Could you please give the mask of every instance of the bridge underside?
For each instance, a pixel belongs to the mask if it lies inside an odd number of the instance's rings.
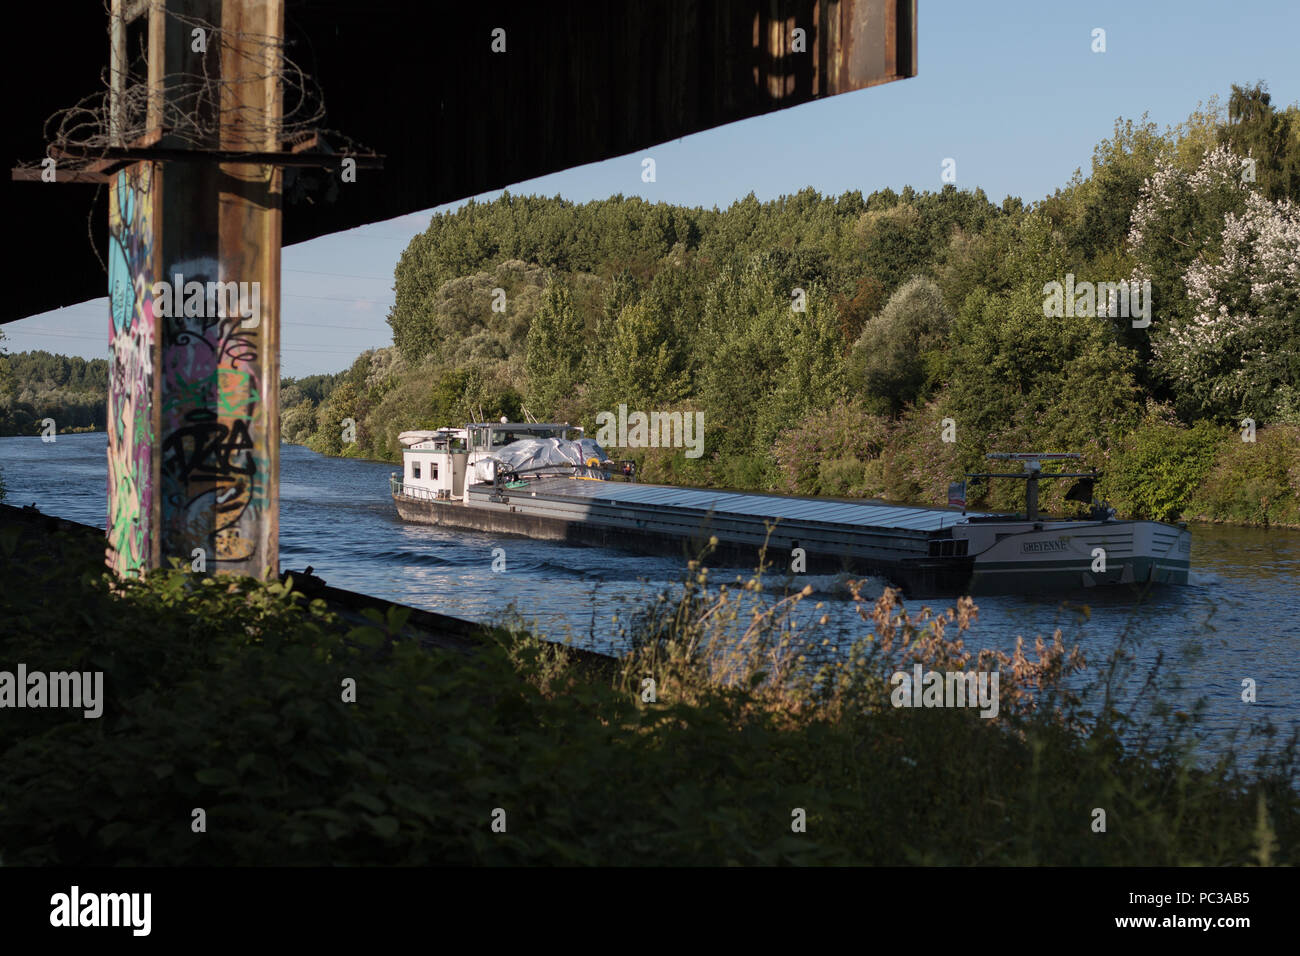
[[[325,96],[326,125],[385,156],[383,172],[358,174],[357,182],[340,189],[318,183],[309,202],[292,187],[287,190],[283,242],[293,243],[409,213],[568,168],[617,156],[741,119],[916,75],[915,0],[652,0],[644,2],[506,2],[487,4],[410,3],[405,0],[286,0],[286,54],[317,80]],[[6,183],[8,207],[23,236],[7,250],[10,274],[30,278],[12,285],[0,308],[3,323],[104,295],[103,237],[107,224],[107,190]],[[33,160],[44,153],[43,126],[48,116],[102,87],[108,52],[106,25],[93,4],[73,30],[59,4],[20,4],[8,12],[13,37],[49,38],[60,64],[31,83],[23,58],[7,60],[9,98],[5,110],[12,137],[11,160]],[[495,28],[505,29],[506,53],[492,53],[490,36]],[[87,216],[93,202],[92,229],[99,255],[87,238]],[[31,281],[48,273],[58,262],[59,280]],[[806,30],[800,53],[793,30]]]

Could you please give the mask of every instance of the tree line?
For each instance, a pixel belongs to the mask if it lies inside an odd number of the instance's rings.
[[[108,361],[103,359],[88,360],[74,356],[66,356],[38,350],[0,355],[0,435],[37,435],[45,418],[53,419],[59,431],[105,430],[107,417]]]
[[[284,435],[325,452],[397,460],[400,430],[522,415],[594,426],[597,413],[617,408],[705,412],[705,455],[695,461],[672,449],[624,449],[650,481],[942,503],[949,479],[979,469],[988,450],[1076,449],[1107,473],[1100,490],[1126,513],[1167,519],[1182,515],[1252,522],[1300,523],[1300,240],[1300,109],[1276,107],[1264,86],[1234,86],[1225,108],[1216,99],[1164,132],[1148,119],[1119,121],[1067,184],[1036,203],[1009,196],[997,205],[979,189],[824,194],[809,188],[767,203],[750,195],[724,210],[687,208],[619,196],[591,203],[509,194],[435,217],[404,252],[395,270],[394,348],[365,353],[317,399],[286,389]],[[1116,288],[1133,295],[1134,312],[1107,310]],[[1071,291],[1065,311],[1047,302],[1052,282]],[[987,504],[1005,508],[998,488],[979,490]]]

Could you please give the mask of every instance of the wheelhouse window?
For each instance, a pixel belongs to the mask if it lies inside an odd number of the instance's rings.
[[[418,480],[421,476],[421,468],[419,460],[412,460],[411,465],[411,477]]]

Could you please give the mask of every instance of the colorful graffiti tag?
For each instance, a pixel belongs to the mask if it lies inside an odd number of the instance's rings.
[[[109,273],[111,374],[109,401],[109,564],[120,573],[131,576],[176,558],[192,566],[199,550],[206,569],[259,576],[274,572],[278,562],[276,528],[278,433],[276,405],[278,294],[278,179],[261,174],[265,201],[259,204],[221,192],[235,172],[138,164],[116,174],[110,193]],[[231,283],[238,287],[238,308],[232,316],[220,291]],[[184,308],[168,308],[162,293],[175,285],[173,300]],[[270,281],[271,296],[264,304],[259,289]],[[165,196],[176,196],[176,204],[165,208]]]
[[[244,328],[240,316],[175,316],[164,320],[162,359],[162,479],[165,553],[189,555],[192,548],[203,548],[210,559],[225,565],[248,561],[245,573],[260,574],[257,528],[269,505],[268,486],[270,467],[255,438],[266,433],[261,392],[258,331]],[[174,266],[168,272],[183,271],[187,281],[219,281],[216,260],[198,259]],[[240,533],[251,528],[253,536]]]
[[[155,494],[153,474],[154,434],[152,413],[155,333],[152,294],[154,278],[154,229],[153,166],[142,163],[119,172],[110,189],[108,264],[110,313],[109,342],[111,356],[108,404],[108,562],[120,575],[138,575],[150,564]]]

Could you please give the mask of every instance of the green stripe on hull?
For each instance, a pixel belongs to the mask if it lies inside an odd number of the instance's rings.
[[[976,562],[975,573],[987,571],[1013,571],[1033,573],[1040,569],[1072,569],[1078,571],[1091,571],[1091,561],[1087,559],[1054,559],[1030,562],[1022,561]],[[1112,562],[1108,562],[1107,574],[1114,569],[1121,569],[1128,564],[1144,568],[1152,564],[1154,559],[1139,558]],[[1188,560],[1167,559],[1156,559],[1154,563],[1159,567],[1187,571],[1191,568]]]
[[[1155,560],[1148,558],[1136,558],[1109,564],[1105,573],[1093,573],[1090,561],[1085,559],[1065,560],[1060,559],[1034,562],[993,562],[974,565],[971,592],[989,592],[1007,589],[1019,592],[1030,590],[1069,590],[1130,584],[1139,585],[1150,583],[1187,585],[1191,563],[1183,560]]]

